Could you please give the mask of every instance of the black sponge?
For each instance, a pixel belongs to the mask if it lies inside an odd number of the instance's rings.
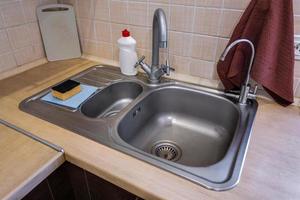
[[[56,91],[60,93],[65,93],[71,90],[79,85],[80,85],[80,83],[76,81],[72,80],[68,80],[66,81],[65,81],[62,83],[56,86],[52,87],[52,90]]]

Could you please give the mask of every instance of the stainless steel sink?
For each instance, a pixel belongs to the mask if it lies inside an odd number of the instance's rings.
[[[121,75],[117,68],[107,66],[103,67],[95,66],[71,78],[80,82],[98,87],[98,91],[75,110],[43,102],[40,98],[49,92],[50,88],[24,100],[19,106],[22,110],[77,133],[83,136],[118,150],[142,160],[192,181],[209,189],[216,190],[226,190],[235,186],[239,181],[246,153],[252,127],[258,103],[254,100],[249,100],[247,105],[238,105],[238,97],[234,95],[229,96],[222,91],[201,86],[165,79],[159,84],[148,84],[146,76],[128,77]]]

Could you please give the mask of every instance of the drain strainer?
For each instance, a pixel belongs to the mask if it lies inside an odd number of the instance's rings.
[[[151,150],[151,153],[161,158],[172,161],[176,161],[180,159],[182,152],[180,148],[175,144],[171,142],[167,141],[157,141],[153,146]]]

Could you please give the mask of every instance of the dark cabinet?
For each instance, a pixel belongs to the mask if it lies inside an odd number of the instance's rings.
[[[68,162],[66,162],[50,175],[42,182],[22,199],[27,200],[136,200],[141,199],[133,194],[105,180],[98,177],[93,174],[86,171]]]

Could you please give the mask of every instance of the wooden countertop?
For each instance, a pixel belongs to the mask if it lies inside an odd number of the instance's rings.
[[[79,59],[49,63],[8,79],[0,81],[0,118],[1,118],[38,136],[64,148],[67,160],[145,199],[185,199],[231,199],[300,199],[300,107],[292,107],[284,108],[271,102],[261,101],[260,102],[248,153],[240,183],[236,188],[225,192],[216,192],[205,189],[189,181],[134,158],[83,137],[57,126],[20,111],[17,106],[23,99],[42,90],[95,64],[91,61]]]
[[[63,154],[52,149],[12,129],[0,124],[0,187],[0,199],[20,199],[33,189],[37,185],[60,165],[64,162]]]

